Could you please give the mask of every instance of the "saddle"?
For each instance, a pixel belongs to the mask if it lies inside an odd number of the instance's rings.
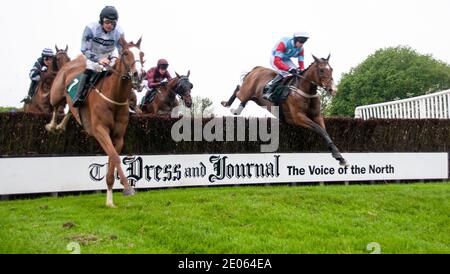
[[[273,101],[276,105],[280,105],[284,100],[286,100],[289,95],[291,91],[288,84],[292,79],[294,77],[291,75],[286,77],[280,82],[273,87],[273,96],[272,94]]]

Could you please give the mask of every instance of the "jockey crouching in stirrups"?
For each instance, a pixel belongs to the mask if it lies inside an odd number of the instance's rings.
[[[277,43],[272,51],[271,62],[272,67],[279,73],[272,80],[267,83],[263,90],[263,98],[273,102],[275,98],[273,98],[275,88],[278,83],[283,79],[291,74],[302,74],[304,67],[304,50],[303,46],[305,42],[309,39],[309,35],[304,32],[295,33],[293,37],[287,37],[283,38]],[[298,58],[298,68],[291,60],[291,58]]]
[[[116,48],[121,54],[122,48],[119,42],[120,38],[124,34],[121,28],[117,25],[118,13],[114,6],[107,6],[100,12],[100,21],[90,24],[85,28],[82,39],[82,45],[81,50],[87,60],[86,63],[86,69],[80,80],[73,104],[74,107],[80,107],[85,100],[92,75],[96,72],[101,72],[104,68],[105,65],[113,65],[111,58]]]

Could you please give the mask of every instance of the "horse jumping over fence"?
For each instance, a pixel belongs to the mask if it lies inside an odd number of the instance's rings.
[[[186,107],[190,108],[192,105],[191,90],[193,88],[193,84],[189,80],[190,72],[189,70],[186,76],[181,76],[176,72],[176,77],[159,87],[156,93],[155,97],[152,102],[141,106],[141,109],[144,114],[147,113],[153,114],[170,115],[173,109],[179,106],[177,95],[180,96],[186,106]]]
[[[332,75],[333,70],[329,64],[330,55],[327,59],[322,58],[318,58],[313,55],[314,61],[304,72],[303,75],[294,75],[283,80],[277,90],[282,92],[286,98],[278,103],[281,108],[281,113],[287,123],[292,124],[310,129],[322,136],[333,157],[339,161],[340,165],[347,165],[347,163],[326,131],[323,116],[321,115],[319,94],[317,94],[317,88],[322,87],[333,96],[337,94],[337,89],[334,83]],[[231,97],[223,106],[230,107],[237,97],[241,103],[238,109],[232,110],[236,115],[240,114],[248,101],[253,99],[259,106],[266,106],[270,108],[275,104],[263,98],[263,89],[267,82],[276,76],[276,72],[274,70],[262,67],[256,67],[245,76],[241,87],[236,89]]]
[[[53,57],[52,63],[48,71],[41,73],[41,78],[38,85],[36,94],[33,97],[30,103],[24,103],[24,112],[43,113],[53,113],[53,108],[50,102],[50,90],[57,73],[66,63],[70,62],[70,59],[67,53],[68,49],[68,45],[64,50],[59,48],[55,45],[56,53]],[[58,114],[64,114],[65,102],[62,102],[57,108]]]
[[[142,68],[144,53],[140,51],[141,38],[136,44],[126,42],[122,36],[120,42],[123,50],[113,67],[108,67],[111,74],[99,80],[95,86],[91,86],[84,104],[79,109],[72,106],[72,99],[66,90],[75,78],[85,70],[86,64],[84,56],[80,56],[65,66],[58,74],[51,90],[50,99],[52,105],[56,105],[66,97],[70,111],[59,125],[56,124],[56,111],[51,121],[45,128],[51,132],[56,129],[64,130],[71,113],[88,134],[96,138],[108,157],[108,171],[106,176],[107,190],[106,206],[115,207],[113,200],[113,188],[115,177],[115,170],[117,170],[120,182],[124,187],[123,195],[127,196],[135,194],[135,190],[131,187],[121,166],[119,154],[123,147],[125,134],[129,119],[129,97],[131,90],[139,88],[143,78],[143,68]]]

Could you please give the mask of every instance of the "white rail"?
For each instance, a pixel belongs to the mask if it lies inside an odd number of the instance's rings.
[[[424,119],[428,118],[445,119],[450,119],[450,89],[430,94],[401,100],[364,106],[360,106],[355,109],[355,118],[361,118],[365,120],[372,118],[382,118],[405,119]]]

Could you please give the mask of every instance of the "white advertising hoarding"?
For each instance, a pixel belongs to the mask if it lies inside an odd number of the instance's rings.
[[[342,153],[349,163],[348,167],[342,167],[327,153],[263,153],[261,154],[209,154],[187,155],[157,155],[122,157],[122,165],[130,183],[137,188],[148,188],[242,184],[292,183],[311,182],[344,181],[405,180],[440,179],[448,179],[448,153]],[[106,189],[105,177],[107,169],[107,156],[89,156],[87,157],[39,157],[17,158],[0,158],[0,195],[58,192],[102,190]],[[120,182],[116,181],[115,188],[121,188]]]

